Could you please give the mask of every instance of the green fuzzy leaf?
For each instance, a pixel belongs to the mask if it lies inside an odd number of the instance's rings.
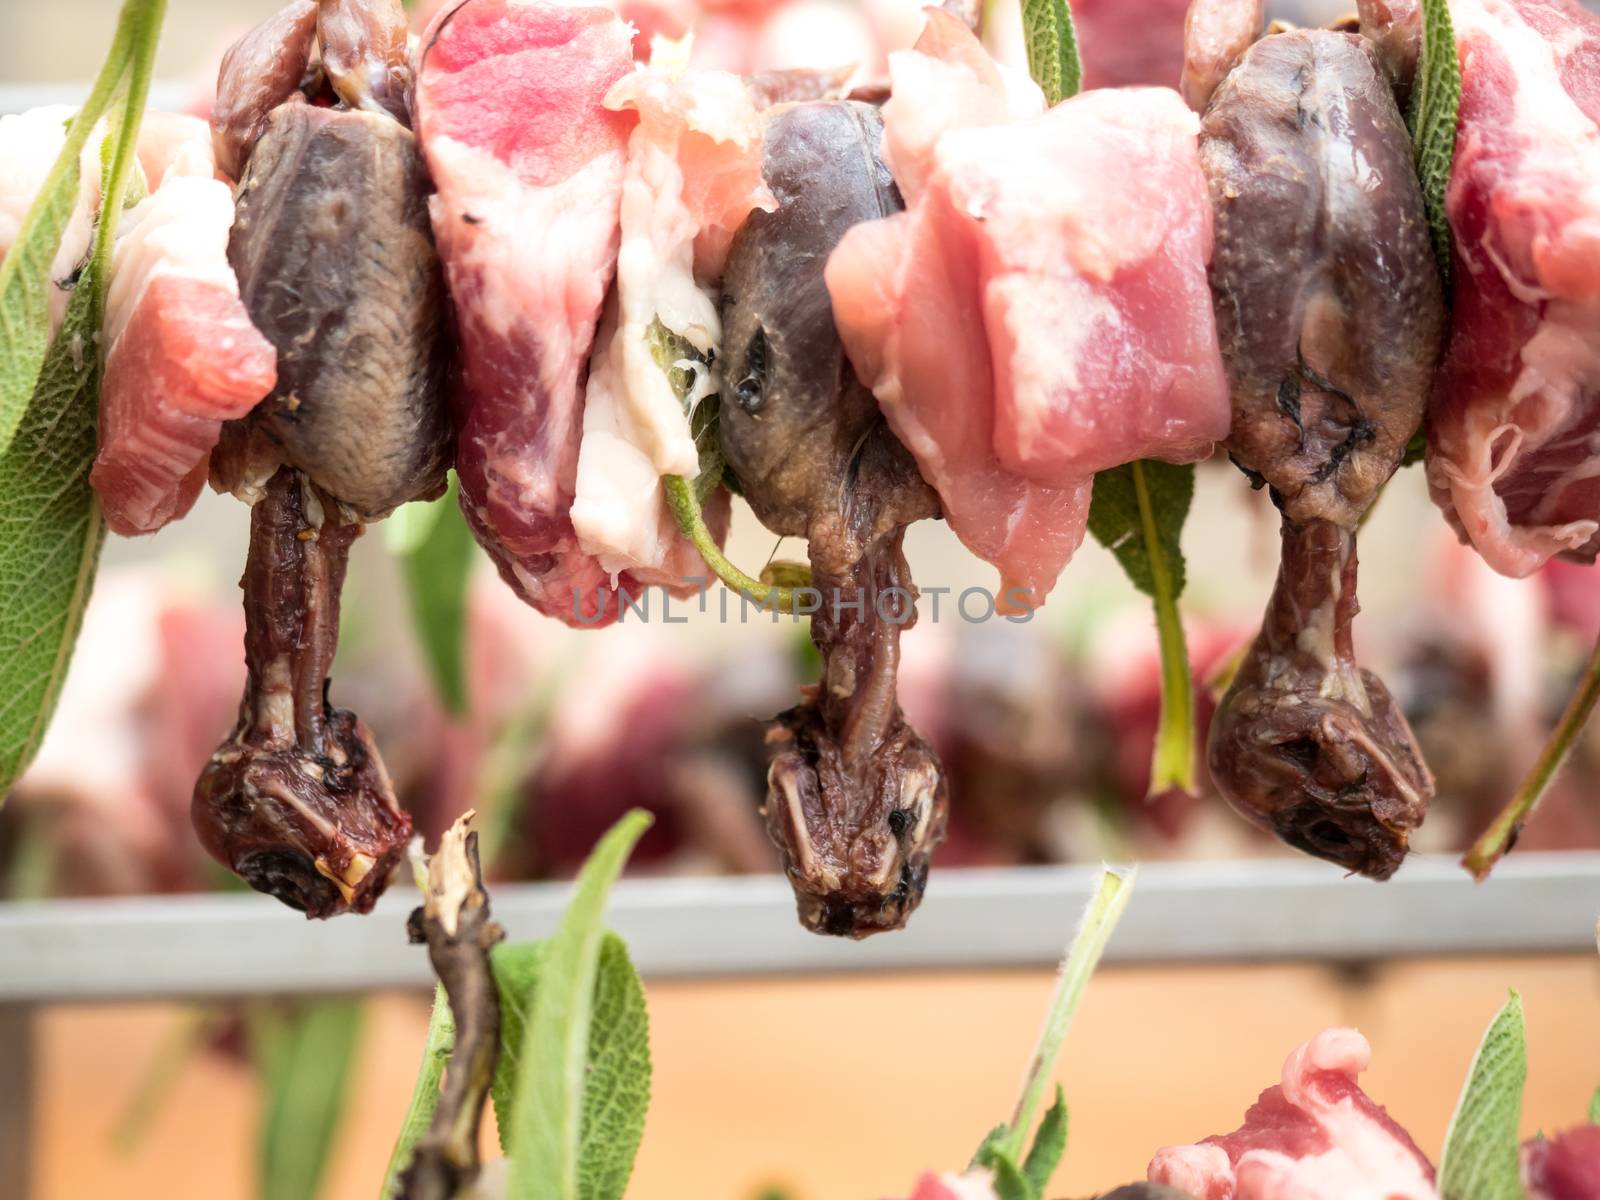
[[[467,610],[468,587],[478,548],[457,502],[457,478],[452,470],[446,495],[426,505],[410,504],[405,509],[422,508],[436,510],[427,516],[409,518],[413,523],[427,526],[400,560],[415,630],[441,703],[450,715],[465,716],[468,706],[465,666],[468,617]]]
[[[512,1114],[518,1081],[525,1027],[549,944],[545,942],[496,945],[491,951],[491,961],[501,1008],[500,1052],[497,1059],[491,1094],[500,1145],[503,1151],[509,1148],[512,1132]]]
[[[1451,236],[1445,201],[1454,153],[1462,85],[1461,70],[1448,0],[1422,0],[1423,39],[1408,117],[1414,143],[1416,166],[1435,251],[1443,279],[1449,283]]]
[[[984,1137],[968,1164],[969,1169],[985,1166],[995,1148],[1003,1144],[1009,1133],[1009,1125],[1002,1123],[992,1128]]]
[[[25,275],[26,241],[43,228],[30,211],[17,246],[0,267],[0,442],[6,445],[0,456],[0,802],[37,753],[57,704],[91,590],[105,528],[87,476],[95,454],[102,348],[98,343],[113,242],[129,182],[137,173],[137,144],[165,0],[127,0],[112,49],[89,101],[69,128],[70,173],[76,177],[76,156],[124,75],[128,86],[112,117],[111,149],[104,175],[103,206],[90,259],[78,279],[61,327],[41,365],[28,366],[30,337],[7,289]],[[31,380],[26,400],[8,425],[9,388],[25,376]]]
[[[1597,1088],[1590,1100],[1587,1116],[1588,1123],[1600,1125],[1600,1088]]]
[[[608,932],[602,940],[595,989],[580,1142],[579,1194],[585,1200],[621,1200],[642,1135],[649,1100],[651,1072],[647,1011],[643,987],[620,937]],[[510,1129],[527,1015],[547,953],[547,942],[495,948],[493,960],[502,1013],[501,1051],[491,1092],[503,1149]]]
[[[1186,569],[1180,540],[1194,494],[1194,467],[1146,459],[1098,473],[1095,478],[1087,527],[1096,539],[1115,555],[1134,587],[1153,599],[1161,655],[1162,677],[1162,710],[1154,749],[1150,789],[1153,795],[1177,788],[1190,793],[1195,789],[1195,703],[1185,635],[1177,602],[1186,585]]]
[[[584,1094],[580,1147],[579,1194],[582,1200],[622,1200],[643,1134],[651,1087],[648,1015],[642,982],[630,961],[625,944],[615,934],[607,933],[601,943],[588,1056],[588,1074]]]
[[[702,506],[723,481],[726,463],[721,450],[719,425],[720,396],[713,393],[695,401],[693,397],[694,388],[700,377],[711,370],[711,361],[686,338],[672,330],[657,317],[648,328],[652,359],[667,377],[674,394],[687,412],[699,457],[699,471],[693,482],[696,498]]]
[[[386,1170],[383,1195],[386,1199],[397,1194],[400,1176],[409,1164],[417,1141],[427,1133],[437,1108],[442,1080],[454,1045],[455,1031],[451,1009],[443,986],[438,986],[436,991],[422,1058],[411,1101]]]
[[[289,1014],[269,1009],[256,1010],[251,1021],[252,1046],[261,1081],[261,1114],[257,1140],[257,1200],[311,1200],[317,1195],[329,1162],[343,1108],[361,1022],[361,1009],[358,1001],[332,1000],[311,1003]]]
[[[1052,105],[1077,94],[1081,87],[1082,65],[1069,0],[1021,0],[1023,26],[1030,73]]]
[[[80,279],[31,404],[9,450],[0,459],[0,800],[22,774],[40,747],[59,698],[93,584],[106,528],[87,476],[96,452],[97,391],[100,373],[98,277],[92,264]]]
[[[1441,1200],[1522,1200],[1518,1136],[1527,1066],[1523,1010],[1520,997],[1514,990],[1486,1031],[1474,1057],[1446,1135],[1438,1173]]]
[[[1014,1159],[999,1149],[991,1151],[989,1162],[983,1164],[992,1172],[994,1189],[997,1200],[1041,1200],[1041,1194],[1033,1185]]]
[[[609,891],[634,845],[653,819],[637,809],[626,816],[602,838],[580,872],[560,926],[548,945],[523,1032],[508,1142],[511,1165],[509,1192],[510,1200],[587,1200],[581,1189],[586,1082],[603,936],[604,910]]]
[[[1054,1103],[1042,1119],[1036,1133],[1034,1142],[1023,1164],[1023,1172],[1038,1194],[1042,1195],[1065,1152],[1068,1134],[1068,1111],[1062,1088],[1057,1084]]]
[[[1194,467],[1147,460],[1103,471],[1095,476],[1088,526],[1095,539],[1113,553],[1136,588],[1147,596],[1159,599],[1165,594],[1176,600],[1186,587],[1186,569],[1180,539],[1194,496]]]

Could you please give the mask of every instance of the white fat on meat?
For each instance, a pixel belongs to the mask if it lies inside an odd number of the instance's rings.
[[[1238,1130],[1191,1145],[1165,1147],[1154,1156],[1147,1173],[1149,1181],[1174,1187],[1200,1200],[1438,1200],[1432,1167],[1407,1133],[1359,1088],[1357,1077],[1370,1064],[1371,1050],[1368,1041],[1354,1028],[1327,1029],[1294,1051],[1285,1062],[1279,1084],[1263,1092]]]
[[[1542,0],[1457,0],[1451,5],[1463,75],[1460,131],[1446,200],[1457,251],[1451,337],[1432,404],[1427,475],[1434,500],[1491,566],[1509,576],[1526,577],[1557,553],[1590,560],[1600,548],[1600,68],[1600,16]]]
[[[597,339],[587,386],[572,521],[584,548],[615,576],[628,571],[637,579],[681,584],[683,568],[694,574],[696,561],[668,509],[660,477],[671,474],[693,479],[699,474],[699,455],[691,430],[691,411],[719,388],[714,366],[722,340],[714,294],[733,235],[750,211],[775,204],[761,177],[761,117],[741,79],[721,71],[684,70],[681,44],[658,42],[652,63],[620,79],[607,94],[606,107],[639,114],[629,142],[622,192],[617,278],[610,313]],[[661,328],[687,344],[684,352],[661,361]],[[670,369],[693,382],[680,398],[668,374]]]

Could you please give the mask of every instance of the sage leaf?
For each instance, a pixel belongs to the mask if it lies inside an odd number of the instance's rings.
[[[1588,1109],[1587,1120],[1589,1124],[1600,1124],[1600,1088],[1597,1088],[1591,1098]]]
[[[491,961],[501,1008],[501,1043],[491,1090],[491,1100],[495,1113],[498,1137],[503,1151],[509,1149],[512,1133],[512,1115],[518,1083],[525,1027],[548,947],[548,941],[516,944],[501,943],[491,950]]]
[[[702,506],[722,483],[725,472],[725,460],[721,452],[719,426],[720,396],[716,391],[702,394],[703,382],[711,377],[711,360],[687,339],[664,324],[658,316],[647,329],[652,360],[667,378],[671,390],[685,410],[698,453],[698,473],[694,480],[695,496]]]
[[[1441,1200],[1522,1200],[1518,1136],[1527,1066],[1523,1008],[1520,996],[1514,991],[1487,1028],[1474,1057],[1447,1131],[1438,1173]]]
[[[92,263],[81,277],[16,438],[0,460],[0,802],[35,757],[56,708],[92,586],[106,527],[87,476],[96,451],[96,408],[100,366],[98,339],[100,312],[98,272]]]
[[[1042,1195],[1065,1152],[1068,1135],[1068,1111],[1063,1091],[1058,1083],[1053,1104],[1041,1120],[1034,1142],[1022,1166],[1023,1172],[1038,1194]]]
[[[261,1082],[261,1117],[258,1131],[256,1196],[261,1200],[307,1200],[317,1196],[327,1168],[343,1108],[361,1022],[361,1007],[355,1000],[328,1000],[310,1003],[291,1013],[258,1008],[251,1021],[252,1044]]]
[[[580,1140],[579,1191],[580,1200],[622,1200],[643,1134],[651,1087],[648,1017],[643,986],[622,940],[610,932],[602,939],[595,987]]]
[[[1082,65],[1069,0],[1021,0],[1023,27],[1030,74],[1039,85],[1051,106],[1077,94],[1081,87]]]
[[[1422,0],[1422,44],[1408,115],[1413,140],[1416,167],[1435,253],[1443,279],[1448,284],[1451,272],[1451,236],[1445,201],[1455,146],[1462,85],[1461,70],[1448,0]]]
[[[1173,789],[1195,790],[1195,704],[1193,682],[1178,601],[1186,584],[1186,565],[1179,542],[1194,495],[1194,467],[1146,459],[1103,471],[1095,476],[1088,525],[1091,534],[1116,557],[1135,588],[1153,599],[1160,651],[1162,678],[1162,705],[1152,764],[1150,790],[1153,795]]]
[[[648,813],[634,809],[600,840],[581,870],[561,922],[546,951],[523,1032],[508,1147],[511,1160],[509,1190],[510,1200],[583,1200],[580,1187],[586,1081],[606,899],[634,844],[653,820]]]
[[[438,1105],[440,1089],[448,1060],[454,1048],[455,1032],[453,1016],[443,986],[437,986],[422,1057],[412,1097],[398,1137],[387,1166],[382,1196],[387,1200],[397,1194],[401,1175],[409,1164],[417,1141],[427,1133]]]
[[[468,590],[477,547],[459,507],[457,478],[452,470],[446,495],[426,505],[408,504],[405,509],[425,508],[436,511],[421,520],[428,525],[420,538],[400,560],[416,634],[441,704],[451,716],[465,716],[468,706],[465,665],[468,619]]]
[[[0,802],[37,753],[58,701],[91,590],[105,528],[87,475],[95,453],[102,351],[99,336],[112,249],[129,179],[137,170],[137,139],[150,85],[153,61],[165,8],[165,0],[129,0],[124,6],[112,50],[88,104],[69,127],[68,144],[82,148],[107,98],[126,74],[126,89],[112,117],[112,148],[103,180],[102,205],[91,256],[75,286],[61,328],[34,377],[31,394],[0,457]],[[0,394],[18,346],[6,343],[4,300],[0,298]],[[15,247],[0,268],[0,291],[16,253]]]
[[[111,105],[137,51],[154,48],[165,0],[129,0],[123,5],[109,51],[83,105],[68,126],[65,142],[39,193],[24,218],[15,241],[0,263],[0,456],[8,451],[40,384],[50,341],[49,299],[52,287],[51,266],[76,204],[81,182],[81,158],[95,127]],[[128,100],[126,110],[142,116],[143,94],[135,110]]]
[[[984,1164],[992,1173],[994,1193],[998,1200],[1041,1200],[1041,1195],[1033,1186],[1013,1158],[1001,1149],[991,1149],[988,1161]]]

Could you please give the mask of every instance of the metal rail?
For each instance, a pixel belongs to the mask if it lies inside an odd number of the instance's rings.
[[[1513,855],[1484,887],[1474,886],[1452,859],[1416,857],[1387,885],[1349,877],[1309,859],[1145,865],[1131,907],[1109,949],[1109,960],[1125,963],[1290,960],[1349,963],[1413,956],[1593,952],[1600,901],[1600,852]],[[398,885],[370,917],[311,923],[259,896],[208,896],[18,903],[0,906],[0,1005],[366,991],[427,986],[426,956],[405,941],[404,920],[416,894]],[[793,974],[1048,965],[1060,955],[1091,885],[1093,868],[1072,867],[937,872],[926,900],[906,931],[855,943],[819,938],[797,928],[789,888],[780,878],[624,880],[613,894],[609,922],[625,938],[642,973],[656,977]],[[545,938],[555,926],[568,889],[552,884],[504,886],[494,893],[495,912],[515,940]]]

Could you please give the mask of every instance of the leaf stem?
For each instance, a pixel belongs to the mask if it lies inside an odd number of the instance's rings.
[[[696,548],[707,565],[726,586],[750,599],[763,608],[770,608],[775,612],[792,613],[797,612],[798,588],[765,584],[743,572],[724,555],[705,524],[701,507],[691,483],[680,476],[668,475],[662,478],[669,506],[681,530]]]
[[[1150,783],[1152,795],[1176,788],[1193,792],[1195,782],[1194,725],[1195,702],[1184,629],[1177,602],[1176,588],[1162,550],[1143,462],[1131,463],[1143,537],[1148,547],[1161,662],[1162,686],[1160,722],[1155,742]]]
[[[1530,819],[1551,783],[1570,754],[1600,699],[1600,640],[1595,648],[1563,715],[1542,750],[1536,763],[1511,800],[1462,859],[1462,865],[1480,882],[1487,877],[1501,857],[1510,849],[1522,827]]]
[[[1015,1161],[1021,1158],[1024,1142],[1048,1088],[1059,1053],[1082,995],[1128,902],[1137,876],[1135,867],[1122,872],[1108,868],[1103,869],[1060,970],[1057,986],[1010,1125],[998,1146]]]

